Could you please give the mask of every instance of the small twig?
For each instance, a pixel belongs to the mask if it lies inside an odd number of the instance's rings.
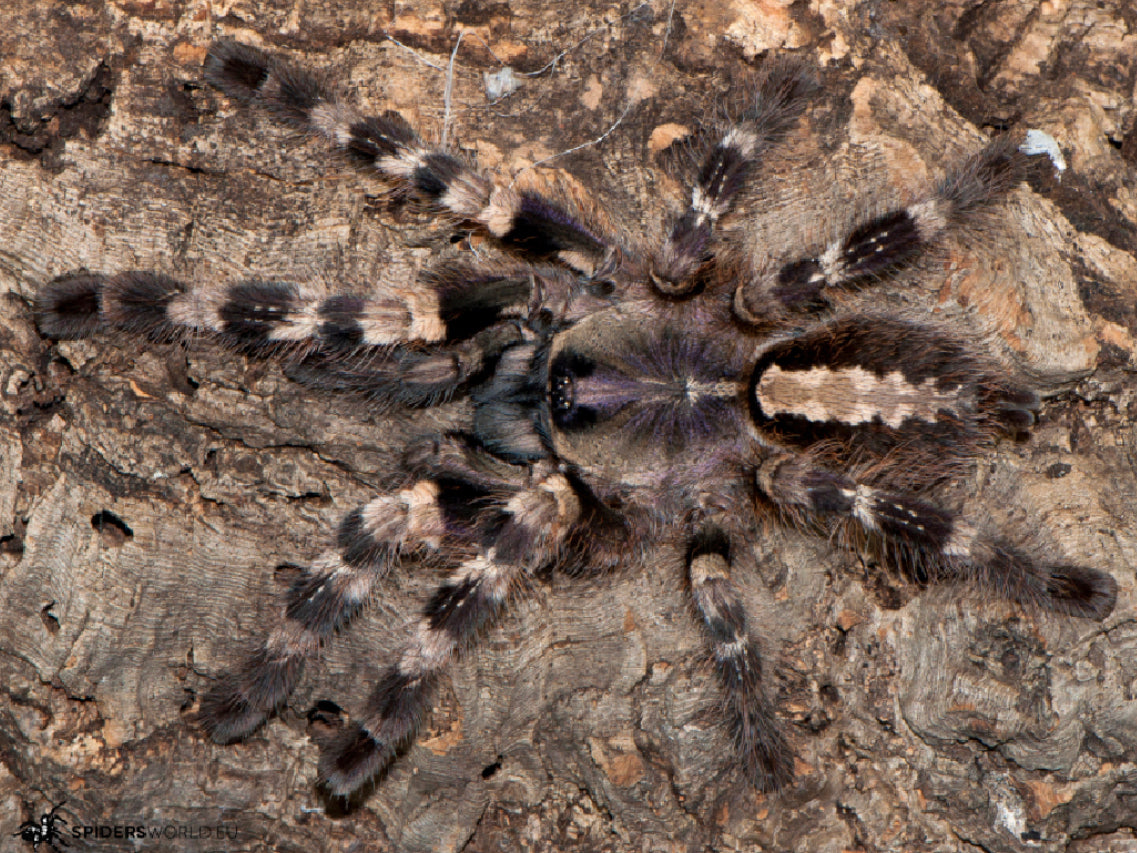
[[[437,70],[442,71],[447,71],[444,68],[429,61],[412,48],[404,44],[388,34],[385,34],[385,37],[392,42],[410,53],[421,63]]]
[[[417,51],[388,34],[384,34],[388,40],[410,53],[418,62],[447,74],[444,92],[444,103],[443,124],[440,144],[444,149],[447,144],[452,116],[452,92],[457,53],[467,32],[461,31],[455,43],[446,68],[429,61]],[[606,28],[598,27],[587,33],[573,45],[561,51],[541,68],[530,72],[515,72],[518,77],[537,77],[555,68],[565,56],[574,51]],[[631,107],[630,103],[613,125],[603,134],[595,139],[553,155],[532,165],[532,168],[564,155],[601,142],[623,121]],[[495,54],[489,44],[476,33],[468,33],[471,37],[476,38],[496,62],[503,68],[508,65]],[[650,5],[649,0],[644,1],[620,17],[622,21]],[[667,28],[664,39],[664,48],[672,26],[675,0],[671,0]],[[489,106],[509,96],[511,92],[492,102]]]
[[[444,110],[443,125],[440,143],[442,149],[446,149],[451,119],[451,104],[455,63],[458,51],[465,33],[460,32],[450,55],[444,91]]]
[[[673,19],[675,8],[675,0],[671,0],[668,14],[667,23],[659,53],[659,57],[662,58],[665,52],[671,31],[672,31]]]
[[[603,31],[606,27],[597,27],[584,35],[578,42],[563,50],[541,68],[531,72],[519,73],[519,76],[536,77],[552,69],[570,52],[574,51],[594,36]],[[650,6],[650,2],[645,1],[620,17],[621,21],[633,15],[646,6]]]
[[[579,150],[599,144],[605,139],[620,125],[631,109],[633,105],[630,101],[622,113],[610,127],[600,136],[549,156],[533,163],[521,170],[511,183],[511,187],[515,184],[518,176],[527,170],[535,168],[556,159]]]

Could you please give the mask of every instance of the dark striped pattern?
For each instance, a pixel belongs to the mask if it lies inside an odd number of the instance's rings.
[[[290,325],[292,317],[301,305],[299,289],[295,284],[279,282],[246,281],[227,288],[225,301],[218,307],[217,316],[220,332],[237,348],[246,350],[273,343],[278,332]]]
[[[152,341],[163,342],[175,339],[184,331],[168,314],[169,305],[185,293],[184,284],[161,274],[144,272],[127,272],[108,277],[94,274],[68,276],[52,281],[37,294],[35,309],[40,330],[48,336],[61,339],[86,337],[102,329],[114,329],[132,336],[141,335]]]
[[[873,489],[842,476],[812,466],[802,458],[786,456],[766,462],[758,472],[758,489],[795,521],[809,526],[828,517],[853,522],[879,553],[887,555],[892,566],[903,571],[913,581],[922,584],[954,579],[968,581],[1005,599],[1074,616],[1101,619],[1110,614],[1116,601],[1117,585],[1114,577],[1087,567],[1049,564],[1023,549],[994,537],[953,512],[907,495]]]
[[[499,273],[488,273],[465,267],[447,267],[424,276],[424,284],[437,293],[439,317],[445,325],[446,339],[450,341],[465,340],[507,317],[521,317],[527,315],[533,292],[533,273],[527,269]]]
[[[688,561],[688,571],[692,598],[712,647],[714,665],[723,694],[728,723],[740,763],[748,779],[759,791],[772,791],[783,787],[791,781],[793,774],[793,755],[774,715],[773,709],[762,689],[762,664],[757,646],[749,634],[744,603],[730,579],[729,555],[725,537],[716,531],[703,534],[692,546]]]
[[[284,346],[319,349],[340,354],[362,347],[388,347],[399,343],[440,342],[447,329],[438,312],[437,295],[428,285],[375,297],[347,295],[327,296],[293,282],[246,280],[216,291],[188,289],[182,282],[156,272],[133,271],[108,277],[86,274],[62,278],[48,284],[37,296],[37,318],[44,333],[56,338],[83,337],[105,328],[158,341],[172,341],[193,332],[207,331],[219,334],[223,343],[237,351],[270,354]],[[491,290],[487,301],[503,298],[492,290],[492,282],[474,282]],[[449,320],[457,326],[463,322],[452,307]],[[467,303],[477,307],[477,296],[467,295]],[[509,293],[520,298],[517,287]],[[473,328],[475,320],[466,324],[466,329]],[[458,285],[449,284],[452,293]]]
[[[362,165],[375,169],[386,179],[406,189],[412,195],[461,220],[477,225],[512,249],[539,258],[550,258],[590,275],[612,254],[612,245],[582,223],[579,216],[540,195],[499,186],[460,157],[425,144],[401,115],[389,111],[379,116],[361,117],[325,82],[253,47],[225,41],[214,44],[206,58],[206,78],[210,83],[237,100],[262,106],[290,123],[323,136]]]
[[[349,796],[387,768],[400,750],[414,737],[434,699],[438,680],[438,673],[413,676],[402,672],[396,664],[385,669],[368,700],[369,716],[376,722],[366,728],[357,724],[350,725],[321,751],[317,770],[321,782],[335,796]]]
[[[1028,156],[1017,149],[1014,137],[1008,136],[998,138],[951,171],[924,199],[857,224],[845,237],[826,246],[817,256],[793,259],[767,275],[741,283],[735,295],[735,314],[750,324],[762,326],[776,323],[795,312],[815,311],[825,306],[827,289],[863,287],[904,268],[937,241],[946,230],[999,199],[1016,186],[1024,175]]]
[[[594,258],[598,261],[604,258],[609,249],[607,244],[559,206],[531,192],[519,192],[511,223],[497,235],[506,245],[539,258],[564,257],[576,254]]]
[[[340,295],[331,297],[322,303],[317,310],[319,321],[317,335],[331,350],[350,350],[364,344],[366,332],[361,320],[367,309],[367,300],[357,296]]]
[[[895,566],[903,570],[915,581],[924,583],[940,571],[939,567],[953,559],[952,550],[961,544],[953,535],[956,531],[956,516],[949,511],[905,494],[879,490],[859,483],[849,477],[816,467],[801,457],[785,456],[767,461],[758,472],[758,486],[761,493],[783,511],[789,519],[807,528],[816,527],[831,519],[854,524],[860,532],[858,539],[868,538],[877,550],[890,555]]]
[[[923,238],[914,216],[908,210],[898,210],[879,216],[855,228],[845,240],[841,248],[838,264],[845,280],[851,282],[884,274],[891,268],[902,264],[917,254],[921,247]]]
[[[706,156],[692,189],[689,205],[673,224],[669,235],[654,260],[651,277],[656,290],[669,297],[691,296],[700,288],[699,271],[711,259],[710,244],[717,221],[729,211],[765,151],[790,129],[803,111],[814,82],[803,66],[786,59],[771,64],[756,90],[753,104],[722,135]]]
[[[367,117],[351,124],[349,130],[347,143],[344,147],[346,152],[361,165],[373,166],[380,159],[400,156],[405,152],[415,149],[419,143],[416,133],[401,115],[393,111],[387,111],[380,116]]]
[[[432,702],[437,682],[458,649],[471,642],[482,628],[498,614],[507,601],[519,579],[559,559],[562,544],[580,514],[580,504],[570,483],[561,474],[550,474],[531,489],[518,492],[506,504],[483,516],[483,544],[476,557],[466,561],[439,587],[424,606],[413,637],[382,677],[370,696],[360,722],[349,727],[322,754],[319,766],[321,781],[334,795],[349,795],[386,768],[398,751],[414,736]]]
[[[242,739],[260,725],[290,695],[308,659],[367,604],[373,586],[402,555],[420,553],[432,543],[438,545],[445,528],[435,500],[439,488],[431,482],[423,481],[397,494],[379,497],[344,517],[337,533],[337,550],[326,552],[294,583],[287,596],[284,621],[241,669],[223,678],[202,700],[198,718],[218,743]]]

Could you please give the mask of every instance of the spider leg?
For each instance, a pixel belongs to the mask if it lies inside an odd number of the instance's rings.
[[[563,270],[547,267],[480,269],[454,264],[430,270],[419,277],[422,285],[434,291],[445,333],[446,345],[392,347],[377,354],[360,348],[349,351],[326,349],[310,353],[301,361],[289,366],[288,376],[311,387],[362,394],[374,400],[392,402],[402,406],[428,406],[450,397],[459,389],[486,375],[503,352],[524,339],[523,326],[532,330],[598,305],[610,305],[605,294],[596,295]]]
[[[379,116],[361,116],[320,79],[262,51],[244,44],[222,41],[213,45],[205,61],[206,79],[224,93],[240,101],[263,106],[299,128],[325,136],[333,145],[417,198],[460,221],[473,224],[515,251],[539,258],[551,258],[589,276],[597,272],[614,253],[610,242],[583,224],[576,215],[540,195],[496,183],[459,157],[423,142],[402,115],[390,110]]]
[[[937,241],[944,232],[978,210],[1005,195],[1023,179],[1029,156],[1019,149],[1012,134],[998,138],[956,168],[925,197],[908,206],[896,208],[857,225],[845,236],[827,245],[818,255],[790,261],[776,270],[739,284],[734,296],[734,314],[749,324],[765,326],[800,312],[821,310],[827,303],[827,292],[864,286],[899,271]]]
[[[175,340],[193,332],[214,332],[229,346],[240,351],[267,352],[282,349],[341,351],[398,344],[431,344],[466,339],[503,318],[526,314],[533,289],[533,275],[527,268],[495,272],[479,272],[456,265],[424,272],[412,287],[390,287],[372,295],[326,294],[314,287],[292,282],[247,280],[216,289],[190,289],[182,282],[157,272],[135,271],[113,275],[81,274],[54,279],[36,297],[37,318],[42,332],[56,338],[85,337],[105,328],[160,341]]]
[[[301,360],[287,365],[285,371],[290,379],[315,390],[358,395],[381,405],[391,404],[404,407],[430,407],[446,401],[486,370],[487,365],[505,345],[519,338],[515,328],[504,327],[451,346],[426,348],[395,347],[383,352],[357,351],[345,354],[323,351],[312,352]]]
[[[360,393],[377,400],[412,406],[432,405],[446,398],[484,368],[487,360],[518,335],[516,329],[499,321],[527,314],[534,288],[532,271],[525,269],[480,273],[468,268],[450,267],[425,272],[414,288],[394,288],[377,296],[327,295],[298,283],[249,280],[214,290],[188,289],[184,283],[159,273],[134,271],[110,276],[82,274],[56,279],[41,290],[35,303],[40,330],[54,338],[84,337],[104,329],[161,342],[180,340],[197,333],[215,334],[221,343],[239,352],[284,358],[294,378],[311,386]]]
[[[788,59],[773,62],[755,92],[753,105],[728,127],[706,156],[693,187],[687,208],[674,223],[654,262],[651,275],[655,289],[668,297],[680,297],[693,294],[699,285],[698,273],[710,259],[709,247],[717,221],[731,209],[736,197],[760,161],[764,152],[779,141],[801,114],[814,85],[804,66]]]
[[[689,547],[688,574],[692,598],[712,647],[714,664],[725,699],[725,706],[736,749],[747,777],[760,792],[776,790],[789,783],[793,776],[793,756],[762,687],[762,664],[757,645],[749,633],[744,603],[730,577],[729,544],[727,536],[715,528],[701,533]]]
[[[320,778],[334,795],[349,795],[390,764],[399,749],[412,739],[431,705],[439,680],[456,652],[474,639],[480,629],[499,613],[521,579],[558,558],[565,536],[579,517],[580,505],[572,486],[562,474],[552,473],[538,478],[533,486],[520,490],[502,506],[497,518],[487,528],[477,554],[464,562],[443,582],[424,607],[411,638],[380,677],[359,720],[348,727],[324,750],[319,763]]]
[[[878,489],[821,468],[796,455],[772,457],[757,470],[758,489],[792,519],[806,524],[832,518],[850,522],[864,539],[916,582],[923,584],[953,579],[971,581],[1008,599],[1074,616],[1103,619],[1112,611],[1116,600],[1116,582],[1110,575],[1085,567],[1041,562],[1026,552],[986,533],[961,515],[905,493]]]
[[[337,531],[335,548],[320,555],[288,591],[284,622],[269,635],[261,648],[238,670],[225,676],[203,699],[198,717],[215,741],[224,743],[241,739],[253,731],[291,694],[306,661],[334,634],[366,605],[375,582],[387,574],[391,566],[406,556],[437,549],[445,535],[453,536],[454,526],[447,524],[445,506],[454,502],[447,492],[462,491],[459,500],[470,498],[460,484],[422,479],[405,490],[378,497],[344,516]]]
[[[1046,609],[1070,616],[1102,620],[1109,616],[1116,603],[1117,581],[1109,574],[1084,566],[1043,562],[1024,550],[959,518],[956,522],[950,549],[951,561],[949,567],[953,575],[989,590],[1003,598]]]
[[[233,350],[264,352],[387,346],[398,342],[441,342],[447,334],[435,293],[428,289],[405,289],[378,297],[327,296],[301,284],[277,281],[247,280],[217,290],[190,289],[182,282],[157,272],[133,271],[113,275],[81,274],[53,280],[37,295],[36,310],[40,330],[54,338],[84,337],[108,329],[160,342],[178,340],[196,332],[216,333]]]

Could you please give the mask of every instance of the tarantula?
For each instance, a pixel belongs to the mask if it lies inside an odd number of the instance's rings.
[[[218,290],[192,290],[161,273],[75,274],[52,282],[38,295],[38,325],[51,338],[82,337],[106,329],[163,342],[202,332],[237,352],[283,358],[296,378],[317,388],[363,395],[375,404],[425,408],[460,397],[468,400],[469,421],[460,433],[419,436],[407,445],[405,487],[380,495],[343,518],[332,547],[316,559],[289,591],[283,619],[244,666],[222,677],[200,704],[200,720],[219,743],[245,738],[287,699],[310,658],[361,609],[389,569],[411,559],[448,568],[401,649],[386,666],[361,712],[322,751],[318,774],[330,793],[347,796],[381,773],[415,736],[450,660],[502,610],[527,577],[551,568],[611,566],[648,541],[669,540],[685,550],[688,591],[709,643],[739,763],[758,790],[775,790],[792,779],[793,753],[764,689],[759,644],[732,573],[754,559],[750,542],[763,517],[839,537],[918,584],[971,582],[1012,600],[1073,616],[1102,619],[1115,605],[1116,583],[1101,571],[1043,559],[936,498],[997,436],[1023,433],[1034,422],[1039,399],[991,357],[933,325],[887,314],[841,310],[839,294],[873,285],[914,262],[948,230],[1018,185],[1029,158],[1009,135],[991,141],[913,203],[866,218],[841,237],[755,270],[719,228],[767,153],[796,125],[815,86],[803,63],[771,60],[741,110],[709,143],[685,209],[651,245],[610,234],[567,203],[496,181],[457,155],[424,142],[399,113],[363,116],[321,79],[251,46],[219,41],[206,56],[205,77],[224,94],[321,136],[398,190],[497,245],[499,259],[442,264],[423,273],[412,287],[376,286],[370,295],[328,295],[306,284],[249,279]]]

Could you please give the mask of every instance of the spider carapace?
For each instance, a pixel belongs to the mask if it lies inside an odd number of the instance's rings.
[[[497,181],[454,154],[426,144],[398,113],[363,116],[322,79],[252,47],[221,41],[207,55],[206,78],[226,95],[318,135],[405,195],[483,236],[493,249],[426,269],[411,286],[379,282],[366,293],[332,293],[308,283],[249,279],[216,289],[191,289],[159,272],[71,275],[46,285],[36,305],[41,331],[60,339],[111,331],[163,341],[201,333],[238,352],[282,359],[293,377],[318,391],[355,393],[380,406],[428,407],[465,398],[469,420],[459,432],[405,436],[404,484],[345,516],[330,548],[313,562],[288,594],[283,618],[248,661],[222,677],[201,702],[200,719],[218,742],[244,738],[287,700],[307,660],[357,613],[389,570],[406,561],[432,561],[447,573],[361,708],[321,754],[320,777],[331,794],[350,795],[384,770],[416,733],[450,661],[540,570],[617,564],[654,541],[670,541],[686,555],[686,589],[705,630],[739,764],[759,790],[777,789],[792,779],[793,753],[763,684],[760,644],[734,576],[754,562],[752,542],[767,521],[796,525],[870,553],[915,583],[966,582],[1031,606],[1075,617],[1104,618],[1113,608],[1117,584],[1104,573],[1038,554],[955,508],[945,491],[999,435],[1024,433],[1034,422],[1038,397],[982,348],[938,326],[899,313],[848,311],[840,295],[870,288],[909,268],[941,235],[1018,186],[1028,160],[1011,134],[995,139],[910,203],[864,218],[836,238],[759,265],[720,220],[749,213],[741,201],[771,149],[795,127],[815,86],[801,62],[770,60],[741,110],[717,130],[691,183],[689,202],[656,239],[611,234],[565,202]]]

